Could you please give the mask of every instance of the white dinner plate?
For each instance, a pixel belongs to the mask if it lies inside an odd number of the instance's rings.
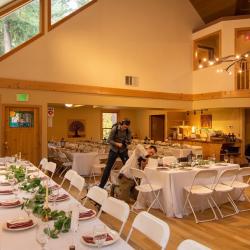
[[[18,204],[13,205],[5,206],[0,205],[0,208],[12,208],[20,206],[24,203],[23,202],[22,200],[18,200],[21,202]],[[8,200],[9,202],[12,201],[14,202],[16,200]],[[6,202],[7,200],[3,201],[1,202]]]
[[[25,220],[26,221],[30,218],[20,218],[22,217],[8,221],[5,221],[3,224],[3,229],[9,231],[22,231],[30,229],[36,226],[37,225],[37,221],[32,218],[33,223],[34,224],[28,227],[17,228],[11,229],[7,227],[7,222],[9,222],[13,223],[15,220],[16,222],[20,221],[20,222]]]
[[[114,240],[106,241],[103,243],[103,246],[107,246],[113,244],[120,239],[120,237],[118,233],[116,231],[112,230],[108,230],[108,232],[113,239]],[[97,244],[87,243],[86,240],[85,242],[81,236],[81,242],[85,245],[93,247],[98,247]],[[88,232],[90,233],[85,233],[84,236],[94,237],[93,236],[93,232]]]
[[[60,202],[70,199],[70,196],[69,195],[67,196],[62,199],[57,200],[56,198],[55,202]],[[50,202],[54,202],[53,198],[50,198],[50,196],[48,201]]]
[[[79,217],[79,221],[82,221],[90,219],[95,217],[96,215],[96,211],[95,210],[91,210],[95,213],[92,215],[88,217],[80,218]],[[81,211],[83,212],[87,212],[89,210],[85,211]]]

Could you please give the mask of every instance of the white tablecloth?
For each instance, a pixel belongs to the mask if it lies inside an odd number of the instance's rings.
[[[18,249],[23,250],[40,250],[41,246],[37,243],[36,238],[36,227],[25,231],[13,232],[3,230],[0,234],[0,250],[16,250]],[[74,234],[73,239],[77,250],[94,249],[84,245],[79,241],[84,232],[88,232],[92,230],[93,226],[97,224],[103,224],[98,218],[94,218],[86,221],[80,221],[78,231]],[[69,246],[72,242],[72,233],[61,233],[58,239],[50,239],[48,244],[49,250],[68,250]],[[23,210],[19,207],[15,208],[10,208],[8,209],[0,208],[0,222],[2,223],[6,220],[11,219],[22,216],[27,216]],[[120,238],[117,242],[112,245],[108,246],[102,249],[113,250],[127,250],[134,249],[128,245],[125,241]],[[57,203],[57,209],[69,210],[70,206],[74,203],[78,203],[72,196],[69,200],[62,202]],[[0,200],[11,198],[13,198],[13,195],[0,195]],[[24,192],[20,194],[20,197],[24,195]],[[62,188],[61,192],[66,193]]]
[[[72,169],[76,171],[79,175],[85,176],[89,176],[91,173],[91,168],[92,168],[94,164],[99,162],[98,153],[96,152],[91,152],[87,153],[72,153],[73,162],[72,167]]]
[[[160,200],[166,212],[167,216],[171,217],[175,217],[182,218],[183,216],[183,207],[185,199],[184,192],[184,186],[190,186],[195,175],[200,169],[195,167],[193,170],[159,170],[150,168],[146,168],[145,172],[151,183],[161,185],[163,189],[160,195]],[[226,164],[226,166],[217,166],[215,165],[210,167],[210,169],[216,169],[219,173],[223,170],[228,169],[234,167],[240,167],[236,164]],[[196,210],[208,208],[206,202],[196,199],[198,202],[195,206]],[[139,194],[138,199],[138,207],[136,208],[141,208],[143,206],[144,202],[143,196]],[[217,197],[218,203],[223,203],[223,197]],[[158,203],[153,208],[159,208]],[[150,200],[152,198],[149,196],[146,197]]]

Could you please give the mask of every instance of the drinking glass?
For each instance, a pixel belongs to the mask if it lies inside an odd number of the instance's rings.
[[[107,229],[105,225],[100,225],[102,224],[94,226],[93,231],[93,239],[98,248],[102,247],[107,238]]]
[[[226,162],[227,164],[228,160],[228,155],[226,153],[224,156],[224,162]]]
[[[13,173],[9,173],[8,177],[8,181],[10,184],[13,190],[13,187],[15,183],[15,177]]]
[[[37,241],[40,245],[42,250],[46,250],[47,248],[47,244],[49,240],[49,235],[44,232],[47,230],[49,230],[49,227],[47,223],[45,223],[41,222],[41,224],[40,222],[36,229],[36,239]]]
[[[15,195],[15,199],[18,199],[19,189],[19,185],[15,185],[13,189],[13,194]]]

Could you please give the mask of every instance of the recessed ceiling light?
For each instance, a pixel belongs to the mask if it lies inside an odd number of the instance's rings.
[[[69,107],[69,108],[73,106],[73,104],[65,104],[65,107]]]

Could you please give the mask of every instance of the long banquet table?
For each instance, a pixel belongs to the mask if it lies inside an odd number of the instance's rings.
[[[183,207],[185,199],[184,186],[191,186],[193,179],[195,175],[201,168],[196,168],[196,167],[191,170],[182,170],[178,169],[162,170],[148,167],[144,169],[149,180],[152,184],[156,184],[162,186],[162,191],[160,195],[159,199],[163,206],[168,217],[174,217],[181,218],[184,216],[183,211]],[[215,169],[219,173],[223,170],[229,169],[233,167],[235,168],[239,168],[239,164],[231,164],[227,164],[219,165],[213,165],[208,168],[211,169]],[[194,204],[195,210],[200,210],[204,209],[208,207],[205,201],[200,199],[196,199]],[[152,201],[152,196],[149,195],[146,197],[139,194],[138,198],[138,202],[137,209],[144,207],[145,203],[145,198]],[[216,197],[216,201],[220,204],[226,201],[222,195]],[[157,202],[153,208],[159,208]],[[207,182],[202,184],[208,184]]]
[[[7,231],[3,230],[0,234],[0,250],[15,250],[19,249],[24,250],[40,250],[41,246],[37,243],[36,238],[36,226],[34,228],[22,231],[16,232]],[[80,239],[84,232],[88,232],[92,229],[94,225],[99,224],[104,224],[97,217],[84,221],[79,221],[79,225],[78,230],[73,237],[71,233],[61,233],[58,239],[49,239],[48,246],[48,250],[68,250],[70,243],[74,242],[77,250],[90,249],[95,249],[82,244],[80,241]],[[0,208],[0,218],[1,226],[4,221],[18,217],[27,216],[23,210],[22,211],[20,206],[15,208]],[[121,237],[118,241],[113,244],[103,248],[103,249],[116,250],[128,250],[133,248],[127,244]],[[70,199],[62,202],[58,202],[55,209],[68,211],[73,204],[80,203],[71,196],[70,195]],[[13,195],[0,195],[0,200],[13,198]],[[27,197],[27,192],[21,192],[18,197]],[[67,193],[65,190],[61,189],[63,193]],[[40,171],[41,176],[44,174]],[[0,176],[2,178],[4,176]]]

